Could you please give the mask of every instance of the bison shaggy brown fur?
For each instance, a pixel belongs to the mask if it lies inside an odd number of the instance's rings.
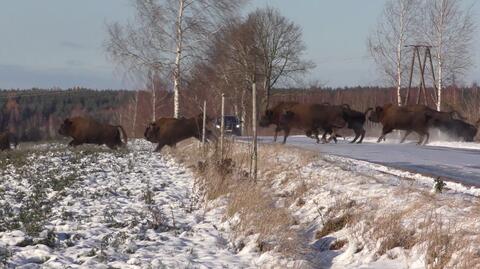
[[[0,151],[9,150],[11,149],[11,143],[13,143],[14,144],[14,148],[16,148],[18,144],[18,140],[16,135],[10,132],[7,131],[5,132],[0,133]]]
[[[420,137],[418,144],[424,144],[428,143],[429,135],[428,128],[429,130],[429,123],[433,115],[424,111],[416,111],[406,107],[401,107],[390,104],[382,106],[377,106],[375,110],[370,114],[369,119],[373,122],[381,123],[383,126],[381,135],[378,139],[377,142],[384,140],[386,135],[394,130],[405,130],[406,132],[400,143],[403,143],[406,137],[412,132],[419,133]],[[424,140],[425,135],[426,139]]]
[[[278,109],[278,106],[272,109],[266,110],[259,123],[263,127],[267,127],[272,124],[276,124],[277,126],[276,131],[283,130],[284,132],[284,138],[283,143],[285,143],[291,129],[300,129],[305,130],[307,134],[314,132],[316,135],[318,129],[328,130],[328,131],[332,130],[333,134],[332,136],[335,137],[335,129],[341,128],[346,125],[346,123],[342,116],[342,109],[338,107],[335,107],[323,104],[294,104],[286,108]]]
[[[176,143],[189,138],[194,137],[201,141],[202,136],[203,122],[202,116],[191,118],[161,118],[149,124],[144,133],[145,138],[152,143],[159,143],[154,151],[159,152],[166,145],[172,147],[176,145]],[[206,129],[206,133],[207,139],[212,139],[212,132]]]
[[[277,141],[278,133],[283,130],[282,128],[283,114],[291,107],[300,104],[297,102],[281,102],[272,108],[266,110],[264,115],[260,118],[259,125],[263,127],[267,127],[270,125],[275,125],[274,142],[276,142]],[[311,136],[309,135],[307,134],[307,136]]]
[[[60,135],[72,137],[73,139],[69,144],[69,146],[77,146],[85,143],[89,144],[106,145],[112,149],[116,149],[117,147],[126,145],[128,139],[125,131],[121,125],[112,125],[100,123],[90,118],[84,117],[72,117],[64,120],[58,131]],[[122,143],[121,135],[125,139]]]

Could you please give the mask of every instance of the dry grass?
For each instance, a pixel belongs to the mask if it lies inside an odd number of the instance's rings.
[[[352,216],[348,214],[345,214],[345,215],[327,220],[326,222],[321,229],[316,232],[315,237],[316,239],[320,239],[327,235],[341,230],[352,220]]]
[[[370,235],[373,239],[375,241],[380,243],[376,253],[380,256],[384,255],[387,251],[397,247],[400,247],[406,249],[411,249],[418,241],[417,236],[416,238],[415,228],[410,227],[406,227],[402,222],[404,214],[402,213],[394,213],[388,215],[382,216],[375,219],[372,224],[372,228],[370,231]]]
[[[274,249],[284,255],[295,255],[301,252],[301,241],[295,231],[290,228],[295,222],[287,208],[276,205],[274,194],[268,191],[270,184],[270,179],[282,170],[275,166],[280,161],[272,156],[278,155],[279,147],[261,147],[259,151],[259,179],[255,182],[249,178],[250,165],[249,161],[250,153],[248,145],[226,141],[222,160],[219,159],[218,147],[208,147],[205,152],[199,151],[196,147],[189,144],[180,145],[180,149],[175,152],[176,157],[183,160],[192,167],[200,180],[201,188],[207,200],[213,200],[223,196],[228,198],[226,213],[228,217],[238,216],[239,221],[232,228],[235,238],[244,237],[249,235],[258,234],[257,244],[258,250],[262,252]],[[302,183],[294,192],[295,197],[300,197],[308,188]]]
[[[330,245],[329,250],[339,250],[343,248],[348,242],[347,240],[343,239],[341,240],[337,240]]]
[[[297,205],[293,208],[312,206],[309,200],[317,189],[333,197],[333,203],[323,200],[316,202],[320,217],[312,220],[324,224],[313,236],[318,239],[343,229],[352,236],[352,244],[360,243],[358,251],[366,251],[366,256],[373,252],[377,257],[392,254],[389,250],[399,247],[406,250],[424,248],[426,268],[474,268],[480,264],[480,253],[472,241],[476,234],[476,221],[480,216],[480,202],[431,194],[427,188],[420,188],[413,182],[407,181],[399,186],[385,185],[385,193],[365,197],[363,192],[346,194],[341,187],[343,178],[335,183],[319,181],[311,176],[300,174],[299,169],[313,161],[317,154],[279,145],[259,145],[259,179],[254,183],[248,176],[250,154],[248,144],[227,142],[224,155],[228,162],[220,162],[214,147],[210,148],[205,152],[198,151],[196,146],[189,145],[177,147],[175,154],[192,167],[197,174],[206,199],[215,199],[219,197],[227,197],[227,216],[239,220],[232,226],[235,238],[244,238],[250,235],[258,235],[257,247],[259,251],[275,250],[286,256],[302,253],[311,238],[301,238],[296,229],[313,224],[300,219],[301,226],[293,219],[290,205]],[[446,224],[439,215],[429,214],[429,212],[447,212],[469,205],[470,210],[460,217],[463,228],[469,229],[470,234]],[[334,241],[329,247],[333,250],[342,249],[348,242],[344,239]],[[360,174],[358,178],[370,180],[372,176]],[[382,184],[381,180],[375,184]],[[452,215],[445,218],[452,219]]]

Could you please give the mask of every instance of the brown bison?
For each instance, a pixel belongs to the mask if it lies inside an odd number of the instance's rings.
[[[159,143],[154,151],[159,152],[166,145],[172,147],[176,145],[176,143],[189,138],[194,137],[201,141],[202,136],[203,122],[202,116],[201,116],[185,119],[187,118],[161,118],[149,124],[144,133],[145,138],[152,143]],[[210,130],[206,130],[206,138],[209,139],[213,138]]]
[[[125,131],[122,126],[105,124],[100,123],[90,118],[82,117],[65,118],[58,131],[60,135],[73,137],[73,139],[69,144],[69,146],[77,146],[85,143],[89,144],[106,145],[111,149],[115,149],[119,146],[123,146],[127,144],[127,136]],[[121,136],[123,136],[124,142],[122,142]]]
[[[364,113],[351,109],[347,103],[342,105],[334,105],[330,107],[339,114],[341,109],[342,118],[348,123],[346,127],[353,130],[355,134],[354,139],[349,143],[355,143],[359,137],[361,139],[356,143],[362,143],[366,132],[364,128],[364,124],[366,121],[366,115],[373,109],[369,107]],[[332,135],[334,129],[324,129],[324,133],[322,137],[322,141],[327,142],[326,137],[327,133],[331,135],[329,139],[333,139],[336,144],[337,142],[337,137],[343,137],[338,134]],[[320,131],[318,130],[307,131],[307,136],[317,138],[317,144],[319,141],[318,136]],[[325,105],[330,105],[327,103],[322,103]]]
[[[11,145],[13,142],[14,148],[16,148],[18,144],[18,140],[16,135],[10,132],[7,131],[5,132],[0,133],[0,151],[9,150],[11,149]]]
[[[259,125],[263,127],[267,127],[270,125],[274,125],[276,126],[274,136],[274,142],[276,142],[277,141],[278,133],[283,130],[281,127],[281,121],[284,120],[283,115],[289,108],[293,106],[298,104],[298,102],[281,102],[272,108],[266,110],[265,113],[260,120]],[[307,132],[307,136],[311,136],[308,134]]]
[[[432,117],[431,113],[427,113],[420,111],[415,111],[406,107],[401,107],[390,104],[382,106],[377,106],[375,110],[370,114],[369,119],[373,122],[381,123],[383,127],[381,136],[378,138],[377,143],[383,139],[384,141],[386,135],[396,129],[399,130],[405,130],[406,132],[400,143],[403,143],[406,138],[412,131],[417,133],[421,136],[417,144],[424,144],[428,143],[429,135],[428,128],[429,130],[429,122]],[[425,135],[426,137],[424,142]]]
[[[295,104],[283,110],[283,112],[275,109],[266,110],[264,115],[261,118],[259,124],[262,127],[267,127],[272,124],[277,124],[277,130],[284,130],[284,138],[283,143],[285,143],[291,129],[301,129],[305,130],[307,134],[314,132],[316,136],[318,133],[317,129],[332,131],[332,137],[336,137],[335,130],[343,127],[346,123],[342,117],[342,109],[323,104]],[[317,142],[319,141],[318,136],[317,137]]]

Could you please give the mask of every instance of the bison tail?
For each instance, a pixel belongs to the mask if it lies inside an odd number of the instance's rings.
[[[121,125],[116,125],[118,126],[114,126],[116,127],[121,131],[124,139],[124,143],[127,144],[128,140],[127,134],[126,133],[124,129]]]

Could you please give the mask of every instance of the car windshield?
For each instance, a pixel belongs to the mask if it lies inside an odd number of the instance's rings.
[[[239,121],[237,117],[233,116],[224,116],[225,122],[225,124],[238,124]],[[222,123],[221,122],[221,118],[218,118],[217,121],[218,124]]]

